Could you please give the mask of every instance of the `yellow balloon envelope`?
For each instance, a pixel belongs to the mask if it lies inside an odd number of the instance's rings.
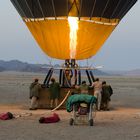
[[[41,48],[48,56],[59,59],[70,59],[70,28],[67,19],[56,20],[46,19],[47,20],[33,21],[29,21],[25,22],[30,31]],[[97,22],[93,21],[80,20],[78,24],[79,28],[78,27],[77,37],[76,54],[75,59],[80,60],[84,59],[89,58],[97,53],[98,51],[117,25],[117,22],[112,24],[111,23],[105,24],[105,21],[101,21],[96,19]]]
[[[72,47],[75,47],[73,58],[74,59],[80,60],[89,58],[95,55],[99,50],[103,44],[118,24],[119,22],[124,16],[131,8],[135,4],[137,0],[11,0],[11,1],[25,22],[28,28],[41,48],[48,56],[59,59],[71,59]],[[68,19],[69,16],[78,18],[78,28],[76,32],[76,38],[75,36],[76,41],[75,46],[72,46],[73,41],[71,38],[71,28]]]

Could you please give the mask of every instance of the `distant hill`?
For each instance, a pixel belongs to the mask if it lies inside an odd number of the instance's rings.
[[[124,71],[106,71],[104,72],[111,74],[109,75],[120,76],[140,76],[140,69],[135,69],[137,70]]]
[[[44,64],[31,64],[17,60],[6,61],[0,60],[0,72],[7,71],[11,71],[26,72],[33,72],[42,73],[46,73],[51,66],[52,65]],[[122,76],[120,75],[129,76],[140,76],[140,69],[133,70],[129,71],[104,71],[96,69],[97,70],[93,70],[93,74],[99,76]],[[56,64],[52,67],[56,68],[60,68],[61,66],[58,64]],[[82,71],[81,70],[82,74],[86,74],[84,73],[86,72]],[[60,71],[56,71],[57,75],[59,72]]]
[[[50,65],[46,64],[31,64],[24,62],[20,62],[22,61],[16,60],[6,61],[0,60],[0,72],[5,71],[12,71],[27,72],[34,72],[45,73],[47,72],[49,67],[51,67]],[[95,75],[108,76],[109,74],[100,70],[93,70],[93,74]],[[57,64],[52,67],[57,67],[57,68],[61,66]],[[58,73],[58,72],[59,71],[55,72]]]
[[[105,72],[112,76],[121,76],[125,74],[127,72],[125,71],[116,71],[107,70],[103,71]]]
[[[48,65],[33,64],[31,64],[23,62],[16,60],[6,61],[0,60],[0,68],[2,68],[2,71],[12,71],[27,72],[46,72],[46,69],[42,67],[48,67]]]
[[[4,68],[0,66],[0,72],[2,72],[6,70]]]
[[[92,69],[93,75],[102,76],[110,76],[112,75],[108,73],[97,69],[93,70]]]
[[[140,76],[140,69],[134,69],[136,70],[132,70],[125,73],[124,75],[133,76]]]

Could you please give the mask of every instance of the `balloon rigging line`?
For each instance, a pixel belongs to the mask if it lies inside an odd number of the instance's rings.
[[[117,16],[117,17],[120,16],[120,15],[124,9],[127,5],[129,0],[125,0],[127,1],[119,12]]]
[[[107,0],[107,2],[103,11],[101,14],[101,18],[102,18],[106,10],[110,0]]]
[[[45,20],[45,14],[44,16],[43,10],[40,3],[40,0],[37,0],[37,1],[39,5],[39,7],[41,11],[42,15],[44,18]]]
[[[51,0],[52,1],[52,5],[55,18],[56,21],[57,19],[56,13],[55,9],[54,2],[55,1]]]
[[[91,20],[95,7],[96,3],[96,0],[94,2],[94,4],[91,12],[90,19]]]
[[[117,10],[119,5],[120,5],[121,0],[119,0],[116,7],[113,12],[111,16],[110,15],[110,20],[112,18]]]
[[[30,8],[27,1],[25,0],[24,0],[30,12],[30,13],[34,19],[34,16],[31,9]]]

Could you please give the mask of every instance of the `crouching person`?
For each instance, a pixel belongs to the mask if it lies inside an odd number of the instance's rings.
[[[110,85],[106,84],[106,81],[103,81],[102,84],[102,109],[105,110],[109,110],[109,104],[111,100],[111,98],[110,100],[112,93],[113,95],[113,91]]]
[[[41,88],[41,84],[39,84],[39,80],[37,79],[36,78],[32,84],[31,82],[30,89],[30,100],[31,98],[30,110],[36,110],[38,106],[39,92],[39,91]]]

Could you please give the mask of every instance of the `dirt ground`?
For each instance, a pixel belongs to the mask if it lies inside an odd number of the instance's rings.
[[[111,102],[111,111],[104,111],[96,112],[95,123],[93,127],[87,125],[83,125],[69,126],[69,122],[70,114],[63,110],[55,111],[60,115],[61,121],[55,124],[39,124],[38,121],[41,116],[48,116],[52,113],[48,110],[42,110],[30,111],[28,110],[29,104],[29,85],[34,78],[38,77],[41,83],[44,79],[45,74],[29,73],[7,72],[0,72],[0,113],[9,111],[15,114],[17,118],[12,120],[6,121],[0,121],[0,140],[48,140],[46,139],[53,140],[71,140],[69,139],[76,140],[93,140],[91,139],[100,140],[140,140],[140,77],[98,77],[102,80],[106,80],[112,87],[114,91]]]

